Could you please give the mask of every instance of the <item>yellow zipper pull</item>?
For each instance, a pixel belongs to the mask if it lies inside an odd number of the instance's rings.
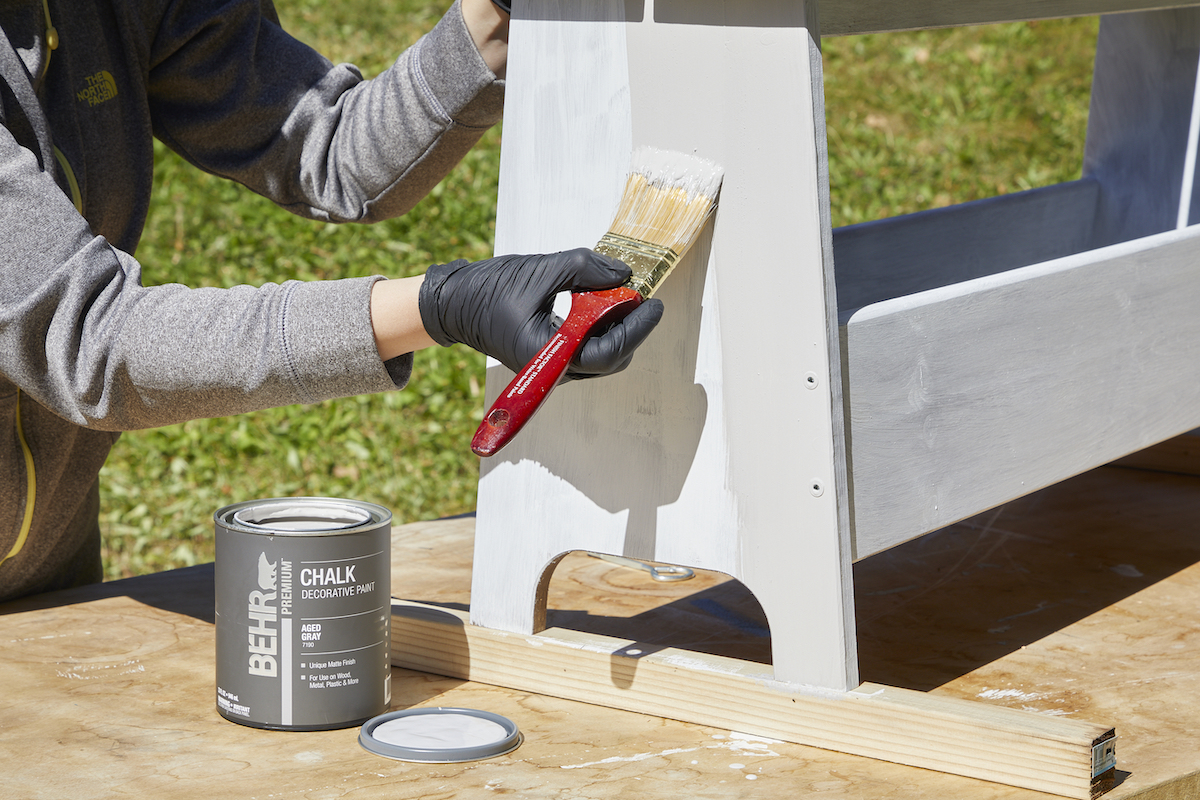
[[[33,456],[25,436],[22,423],[20,403],[22,393],[18,389],[16,397],[16,433],[24,455],[27,479],[27,490],[23,521],[17,539],[8,553],[0,561],[1,565],[18,554],[24,546],[32,525],[34,506],[36,494],[36,480]]]
[[[71,200],[77,211],[81,214],[83,213],[83,205],[81,193],[76,177],[66,157],[57,146],[53,146],[54,154],[59,165],[62,169],[67,179],[69,185]]]

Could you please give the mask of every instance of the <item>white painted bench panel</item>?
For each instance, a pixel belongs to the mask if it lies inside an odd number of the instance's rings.
[[[530,633],[544,623],[544,584],[556,559],[569,550],[594,550],[724,571],[744,581],[762,604],[771,625],[776,679],[842,690],[858,683],[850,562],[1199,425],[1200,229],[1170,230],[1177,212],[1200,33],[1200,10],[1189,8],[1109,16],[1102,26],[1082,181],[837,231],[830,230],[822,81],[814,3],[789,0],[523,0],[513,19],[496,250],[534,252],[593,244],[608,226],[632,147],[643,144],[703,154],[725,165],[726,179],[715,225],[661,289],[665,320],[622,376],[562,386],[519,438],[481,468],[471,620],[486,627]],[[1117,11],[1107,0],[1003,4],[983,2],[821,4],[822,25],[831,34]],[[511,378],[502,366],[489,367],[488,400]]]
[[[632,146],[648,145],[702,155],[723,165],[726,176],[714,225],[661,288],[667,316],[624,374],[560,387],[516,441],[481,465],[471,616],[476,625],[525,632],[539,628],[537,593],[553,560],[569,549],[592,550],[719,570],[745,581],[761,603],[773,628],[775,674],[787,681],[843,689],[857,685],[839,355],[827,190],[821,64],[815,37],[805,26],[805,3],[775,1],[728,7],[738,25],[708,24],[727,8],[720,0],[646,4],[644,19],[618,22],[629,9],[621,0],[528,0],[514,9],[496,249],[527,252],[594,244],[610,222]],[[489,369],[488,400],[510,379],[505,369]]]
[[[1199,426],[1200,420],[1200,227],[1159,235],[868,306],[856,312],[845,325],[854,502],[855,558],[862,558]]]

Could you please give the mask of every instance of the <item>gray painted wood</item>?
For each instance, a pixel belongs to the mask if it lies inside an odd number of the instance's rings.
[[[733,4],[710,0],[529,0],[517,6],[496,249],[529,252],[594,243],[608,223],[629,148],[641,144],[700,152],[725,164],[728,174],[714,231],[662,288],[669,315],[625,375],[562,387],[517,441],[482,467],[471,619],[480,625],[527,632],[537,627],[537,594],[557,557],[570,549],[586,549],[719,570],[743,579],[760,600],[771,622],[777,679],[843,690],[857,683],[850,561],[972,515],[1200,424],[1197,372],[1200,228],[1170,233],[1177,210],[1200,29],[1196,9],[1124,14],[1103,22],[1082,182],[837,231],[837,287],[834,283],[819,54],[810,4],[778,0]],[[822,4],[826,32],[843,33],[1117,11],[1115,3],[1078,1],[1051,3]],[[511,376],[494,364],[487,379],[489,400]],[[835,330],[837,295],[847,321],[840,337]],[[772,108],[771,125],[762,125],[761,108]]]
[[[821,36],[835,36],[1097,15],[1197,5],[1193,0],[1018,0],[1012,3],[1001,0],[926,0],[922,2],[902,2],[898,0],[818,0]],[[761,27],[790,26],[804,15],[804,3],[793,0],[741,0],[720,5],[682,0],[617,0],[622,6],[624,19],[633,22],[646,21],[648,8],[654,21],[661,23]],[[611,17],[609,10],[567,0],[561,9],[549,9],[537,2],[517,12],[526,19],[571,19],[575,21],[602,21]]]
[[[850,426],[855,553],[860,558],[1195,427],[1195,329],[1196,236],[1159,236],[1176,227],[1200,41],[1200,8],[1122,14],[1102,20],[1082,181],[841,230],[835,234]]]
[[[738,577],[755,593],[772,627],[774,676],[784,682],[844,690],[858,683],[850,566],[849,515],[819,49],[805,22],[810,5],[786,0],[737,5],[715,0],[647,3],[641,21],[610,22],[628,4],[617,0],[528,0],[514,8],[496,249],[528,253],[595,243],[610,222],[632,145],[699,153],[723,165],[726,177],[710,238],[701,241],[661,288],[665,319],[624,374],[560,387],[515,441],[481,466],[471,620],[486,627],[526,632],[539,626],[537,595],[546,571],[565,550],[592,550],[717,570]],[[506,369],[489,368],[488,399],[509,381]],[[709,24],[733,18],[739,25]]]
[[[1096,247],[1176,228],[1200,42],[1200,7],[1112,16],[1101,21],[1084,160],[1084,175],[1098,180],[1103,187],[1098,203],[1096,225]],[[1193,197],[1192,222],[1200,217],[1200,206]]]
[[[1196,427],[1200,419],[1200,230],[1192,227],[869,306],[856,313],[846,324],[856,559],[864,557]]]
[[[1099,183],[1093,179],[1069,183],[836,229],[833,233],[838,300],[843,318],[864,305],[1066,256],[1092,248]]]
[[[1111,14],[1121,12],[1182,7],[1196,4],[1188,0],[1048,0],[979,0],[972,2],[957,0],[926,0],[922,2],[900,2],[896,0],[821,0],[819,10],[822,35],[834,36],[1020,21]]]

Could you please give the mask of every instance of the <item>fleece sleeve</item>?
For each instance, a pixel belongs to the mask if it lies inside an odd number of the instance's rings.
[[[214,17],[205,3],[175,2],[167,9],[154,42],[150,65],[149,92],[156,136],[201,168],[237,181],[298,214],[332,221],[373,221],[401,215],[427,194],[501,116],[504,85],[489,69],[472,42],[457,0],[438,24],[383,73],[368,81],[351,65],[334,65],[281,30],[269,5],[264,10],[256,0],[234,0]]]
[[[371,278],[212,289],[142,285],[140,266],[134,257],[93,232],[52,178],[51,159],[33,143],[37,133],[20,127],[36,117],[35,102],[15,104],[5,95],[0,136],[0,373],[41,405],[77,425],[103,430],[130,430],[290,404],[393,389],[407,382],[412,356],[381,363],[375,350],[369,310]],[[169,1],[147,48],[147,109],[156,133],[200,167],[241,182],[295,212],[320,219],[369,221],[401,213],[423,196],[499,116],[503,89],[474,48],[456,5],[429,35],[374,81],[363,81],[351,67],[334,66],[283,33],[266,1],[232,0],[221,3]]]
[[[393,389],[407,379],[408,360],[384,365],[376,354],[369,316],[369,294],[373,278],[218,289],[192,289],[180,285],[142,286],[138,261],[93,234],[30,151],[18,144],[8,129],[0,127],[0,207],[5,210],[0,232],[0,373],[55,413],[79,425],[110,430],[137,429],[276,406]]]

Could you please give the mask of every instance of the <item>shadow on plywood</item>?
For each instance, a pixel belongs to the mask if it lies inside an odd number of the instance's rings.
[[[1200,560],[1200,537],[1194,536],[1196,511],[1200,505],[1200,478],[1103,467],[854,564],[855,599],[861,675],[864,681],[924,691],[945,685],[1149,587]],[[668,647],[770,664],[769,625],[761,608],[743,584],[718,573],[698,571],[696,579],[669,584],[653,581],[648,574],[572,553],[561,561],[549,583],[547,625],[632,640],[647,653]]]

